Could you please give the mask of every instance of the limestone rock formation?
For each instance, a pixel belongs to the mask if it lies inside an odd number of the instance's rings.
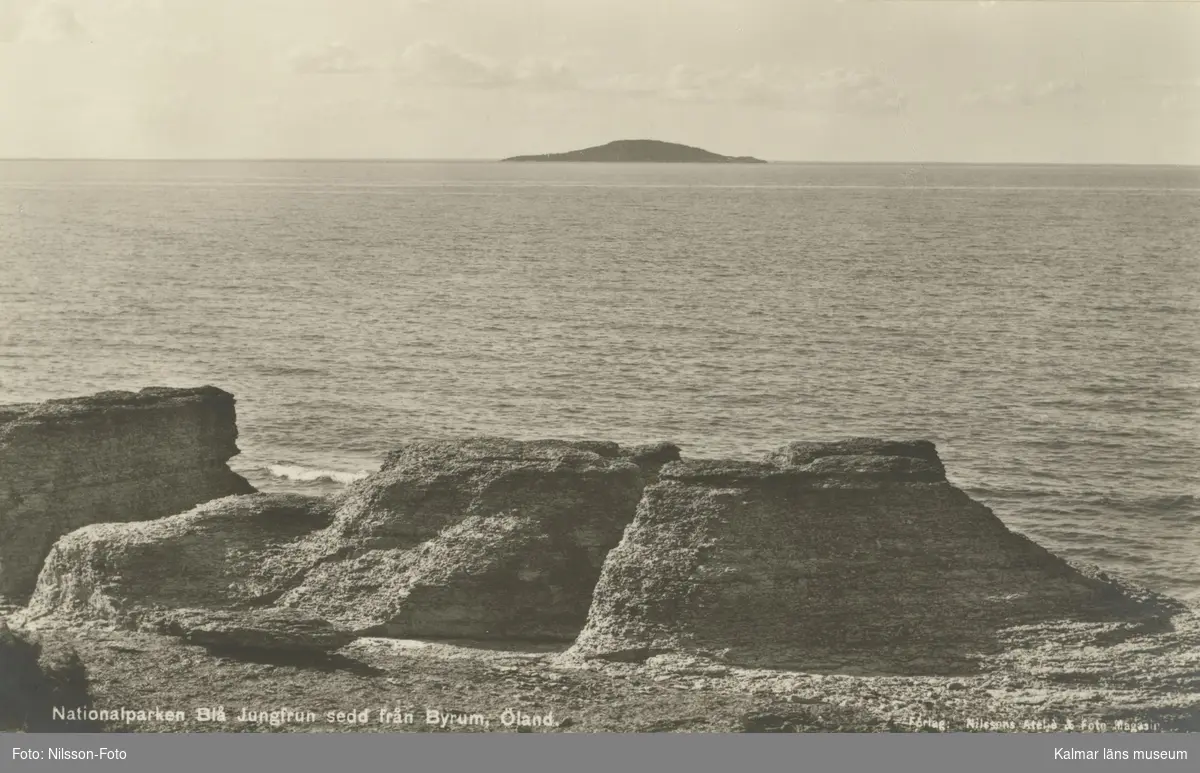
[[[936,482],[945,480],[945,469],[933,443],[925,440],[889,441],[860,437],[827,443],[793,442],[766,455],[766,462],[788,467],[801,467],[816,475],[833,475],[852,474],[857,478],[869,475],[882,479],[908,480],[914,482]]]
[[[35,627],[71,623],[132,630],[171,631],[192,639],[267,640],[261,620],[215,617],[204,627],[193,625],[200,615],[218,612],[264,614],[271,610],[304,617],[304,631],[329,621],[332,631],[391,636],[573,639],[582,627],[604,559],[634,515],[644,484],[666,460],[679,458],[679,449],[670,443],[624,448],[612,442],[473,440],[413,442],[390,454],[380,472],[354,485],[336,499],[260,494],[226,497],[178,515],[146,522],[94,524],[62,537],[50,552],[28,608],[18,614],[23,623]],[[197,609],[176,620],[168,612]]]
[[[425,637],[573,639],[582,626],[603,561],[633,517],[643,487],[641,471],[614,444],[477,438],[468,440],[415,442],[390,454],[379,473],[355,485],[329,529],[313,539],[324,547],[318,565],[279,603],[318,614],[345,628],[372,635]]]
[[[934,444],[927,440],[884,440],[866,437],[855,437],[833,442],[792,442],[766,455],[766,461],[787,466],[801,466],[822,458],[853,456],[872,456],[910,458],[919,459],[941,466],[941,461]]]
[[[72,646],[64,642],[9,628],[5,619],[0,619],[0,732],[89,732],[93,730],[87,722],[54,721],[53,707],[75,708],[87,704],[89,697],[87,670]]]
[[[190,389],[149,388],[138,392],[105,392],[88,397],[0,407],[0,603],[23,604],[32,591],[44,558],[59,537],[88,524],[148,520],[181,512],[197,504],[228,495],[253,492],[251,485],[228,468],[226,461],[238,453],[233,396],[212,386]]]
[[[324,620],[295,610],[283,609],[234,610],[182,609],[163,614],[153,625],[157,632],[180,637],[190,643],[225,649],[277,651],[304,653],[326,653],[342,648],[355,639],[354,635],[337,629]]]
[[[605,564],[586,626],[571,652],[576,656],[639,660],[656,653],[687,652],[752,666],[806,667],[839,653],[870,653],[876,664],[889,669],[888,652],[934,650],[984,651],[995,644],[998,630],[1048,621],[1143,620],[1162,611],[1099,577],[1087,576],[1024,537],[1009,530],[993,513],[945,481],[933,444],[856,439],[833,444],[793,444],[771,455],[768,462],[673,462],[662,469],[659,482],[646,490],[635,520]]]
[[[32,625],[47,617],[83,624],[98,623],[126,629],[155,628],[163,612],[180,609],[236,610],[269,606],[313,564],[303,551],[303,538],[329,525],[333,516],[333,503],[323,498],[297,495],[252,494],[218,499],[181,514],[151,521],[97,524],[81,528],[59,540],[49,554],[28,608],[17,615]]]

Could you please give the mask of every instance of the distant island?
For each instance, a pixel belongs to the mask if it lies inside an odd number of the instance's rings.
[[[518,156],[502,159],[507,162],[590,162],[629,163],[663,162],[684,163],[746,163],[763,164],[764,160],[748,156],[725,156],[692,146],[655,140],[617,140],[604,145],[562,153]]]

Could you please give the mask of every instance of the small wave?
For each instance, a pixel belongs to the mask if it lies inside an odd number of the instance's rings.
[[[315,376],[326,375],[327,371],[318,368],[304,367],[292,365],[274,365],[260,364],[256,366],[258,371],[269,376]]]
[[[1140,566],[1152,563],[1153,559],[1145,555],[1111,546],[1098,545],[1064,547],[1063,552],[1075,558],[1081,558],[1087,561],[1103,565],[1127,565]]]
[[[298,482],[313,483],[336,483],[346,485],[368,477],[371,473],[367,471],[351,472],[308,468],[297,465],[269,465],[267,469],[272,476]]]
[[[1165,495],[1136,498],[1124,498],[1101,495],[1094,499],[1095,503],[1107,508],[1134,515],[1157,515],[1168,519],[1200,523],[1200,511],[1196,496],[1189,494]]]
[[[976,485],[977,486],[965,486],[964,489],[968,494],[982,498],[994,498],[1019,500],[1053,498],[1060,495],[1049,491],[1032,489],[992,487]]]

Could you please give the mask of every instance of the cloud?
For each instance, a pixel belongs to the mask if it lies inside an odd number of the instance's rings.
[[[351,74],[367,72],[375,68],[343,42],[332,42],[320,48],[296,51],[291,56],[289,62],[291,69],[295,72],[303,74]]]
[[[1157,90],[1161,93],[1159,100],[1159,107],[1163,110],[1170,113],[1200,113],[1200,78],[1189,80],[1163,81]]]
[[[644,74],[632,73],[623,73],[603,77],[592,81],[590,85],[593,90],[633,96],[651,96],[662,93],[665,87],[661,78]]]
[[[461,51],[445,43],[434,41],[420,41],[409,46],[400,55],[398,65],[399,72],[415,78],[443,85],[485,88],[491,88],[509,85],[514,82],[514,76],[509,67],[501,63]]]
[[[1022,107],[1031,107],[1039,104],[1066,101],[1084,93],[1088,90],[1080,81],[1073,79],[1055,79],[1032,84],[1012,82],[988,88],[974,90],[962,95],[959,101],[963,107],[999,107],[1003,108]]]
[[[18,24],[15,38],[18,42],[33,43],[56,43],[86,39],[88,35],[88,31],[73,8],[65,3],[52,0],[37,3],[28,10]]]
[[[903,110],[908,102],[906,94],[881,76],[869,71],[844,68],[813,72],[786,67],[759,64],[740,70],[708,70],[680,64],[658,77],[630,74],[607,77],[594,85],[598,90],[641,97],[650,97],[682,102],[711,103],[729,103],[788,110],[819,110],[841,112],[894,112]]]
[[[426,40],[409,45],[400,55],[395,68],[399,74],[415,81],[452,87],[485,89],[514,88],[544,91],[563,90],[579,88],[579,80],[569,66],[560,61],[529,57],[515,62],[501,61],[463,51],[443,42]]]
[[[1084,91],[1083,85],[1078,80],[1068,79],[1066,80],[1052,80],[1035,85],[1031,91],[1032,98],[1036,101],[1042,101],[1057,98],[1063,95],[1077,94]]]
[[[463,51],[444,42],[425,40],[407,46],[387,64],[384,57],[367,57],[342,42],[329,43],[321,48],[297,50],[288,58],[288,69],[301,74],[354,74],[389,71],[410,83],[458,88],[481,89],[517,88],[540,91],[570,90],[581,88],[580,81],[571,68],[561,61],[531,57],[513,61],[502,61]]]
[[[788,110],[816,110],[852,113],[904,111],[908,101],[905,92],[876,72],[846,68],[812,72],[785,67],[759,64],[741,69],[710,69],[681,64],[659,73],[581,73],[562,60],[534,57],[505,61],[465,51],[443,41],[421,40],[403,48],[385,69],[380,60],[367,60],[342,43],[332,43],[320,49],[298,52],[291,60],[293,71],[310,74],[359,73],[388,69],[408,84],[467,89],[599,93],[686,103],[728,103]]]
[[[0,43],[8,43],[16,40],[20,32],[23,21],[23,16],[15,5],[0,1]]]
[[[285,96],[274,94],[263,99],[263,105],[269,109],[294,115],[333,120],[344,120],[348,116],[357,116],[373,119],[386,117],[419,116],[427,114],[424,108],[401,95],[382,90],[373,92],[368,99],[356,94],[341,93],[326,96],[318,101],[301,98],[294,94]]]
[[[905,92],[876,73],[857,69],[836,69],[823,72],[802,82],[798,94],[801,102],[811,100],[819,104],[826,104],[837,110],[849,112],[876,111],[903,111],[907,106],[908,98]]]
[[[519,62],[514,69],[514,80],[518,85],[539,90],[573,90],[581,88],[582,84],[575,72],[565,63],[560,61],[534,58],[528,58]]]

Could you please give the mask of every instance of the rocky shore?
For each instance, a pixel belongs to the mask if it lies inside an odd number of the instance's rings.
[[[1200,730],[1200,619],[1196,610],[1088,567],[1074,566],[1008,529],[996,515],[950,484],[932,442],[865,439],[784,445],[761,461],[688,459],[670,442],[627,448],[611,442],[490,438],[414,441],[396,447],[379,472],[330,498],[258,493],[224,466],[237,451],[232,395],[209,387],[100,395],[38,406],[0,407],[0,571],[13,608],[0,632],[6,729],[160,731],[687,731]]]

